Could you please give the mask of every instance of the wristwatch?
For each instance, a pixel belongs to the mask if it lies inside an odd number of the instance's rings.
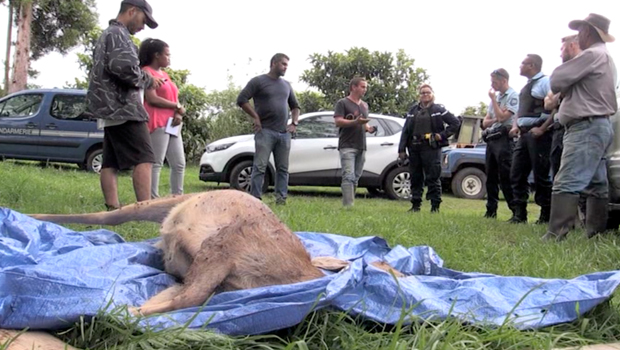
[[[298,126],[298,122],[294,122],[293,120],[292,125],[297,126]]]

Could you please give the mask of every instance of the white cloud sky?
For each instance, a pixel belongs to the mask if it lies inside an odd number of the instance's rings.
[[[343,52],[355,46],[376,50],[394,52],[401,49],[416,60],[416,66],[427,69],[438,101],[455,113],[460,113],[465,106],[488,100],[489,74],[494,69],[502,67],[508,70],[512,87],[519,90],[527,80],[519,75],[519,65],[527,53],[536,53],[543,57],[543,72],[549,74],[562,62],[559,56],[560,38],[573,32],[568,27],[569,20],[585,18],[590,12],[602,14],[611,20],[610,32],[620,39],[620,15],[612,5],[615,1],[563,1],[525,0],[509,2],[440,0],[430,1],[398,1],[300,0],[288,2],[269,0],[206,1],[188,0],[149,0],[160,27],[154,30],[147,28],[136,35],[141,39],[152,37],[162,39],[170,45],[172,56],[172,68],[191,70],[190,82],[209,91],[226,87],[228,73],[233,76],[235,84],[243,86],[253,76],[267,71],[270,57],[277,52],[283,52],[292,57],[286,77],[297,91],[308,87],[298,79],[301,73],[310,67],[308,58],[311,53]],[[82,75],[74,53],[64,56],[51,54],[34,63],[33,67],[41,72],[40,77],[32,82],[45,87],[62,87],[64,83]],[[114,0],[98,0],[99,23],[105,29],[108,21],[116,16],[121,2]],[[607,45],[613,56],[620,63],[620,41]],[[4,58],[6,24],[0,25],[0,49]],[[6,7],[1,7],[0,18],[7,18]]]

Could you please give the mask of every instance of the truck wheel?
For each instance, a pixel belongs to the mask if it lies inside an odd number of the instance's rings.
[[[250,193],[250,185],[253,162],[250,160],[246,160],[240,162],[233,167],[230,176],[229,182],[231,187],[238,190],[244,191]],[[266,171],[264,179],[263,188],[262,192],[264,193],[268,191],[270,180],[270,176],[268,171]]]
[[[398,200],[409,200],[411,197],[410,178],[410,174],[407,167],[399,167],[390,171],[386,177],[384,187],[383,187],[389,199]]]
[[[88,154],[86,162],[86,170],[91,172],[100,173],[103,159],[102,153],[103,153],[101,148],[97,148],[99,149],[95,149]]]
[[[472,167],[468,167],[462,169],[456,173],[452,180],[451,185],[452,191],[455,196],[459,198],[474,199],[482,199],[486,194],[486,174],[480,169]]]

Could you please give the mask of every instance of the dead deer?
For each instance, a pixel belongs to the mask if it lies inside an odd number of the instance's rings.
[[[59,223],[74,223],[108,225],[116,225],[131,221],[149,221],[161,223],[161,240],[157,246],[163,250],[165,271],[183,282],[169,287],[153,297],[140,307],[130,309],[131,313],[146,315],[202,305],[212,293],[282,284],[290,284],[323,277],[322,269],[337,270],[347,266],[349,262],[329,257],[320,257],[312,260],[299,239],[262,201],[244,192],[233,190],[217,190],[206,192],[167,197],[132,204],[113,211],[84,214],[63,215],[59,214],[31,214],[32,218]],[[382,262],[378,262],[374,265],[397,276],[403,275]]]

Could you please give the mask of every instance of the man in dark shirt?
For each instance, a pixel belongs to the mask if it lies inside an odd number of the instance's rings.
[[[271,153],[273,152],[276,171],[275,186],[276,204],[286,204],[288,185],[288,170],[291,139],[291,133],[295,132],[300,111],[299,105],[290,83],[281,78],[286,72],[289,60],[288,56],[278,53],[271,58],[269,73],[258,76],[250,80],[246,86],[240,93],[237,99],[237,104],[252,118],[255,134],[255,153],[251,178],[250,193],[257,198],[261,198],[265,172]],[[292,113],[292,123],[287,126],[289,107]],[[254,107],[248,102],[253,99]]]
[[[146,24],[151,28],[156,28],[157,24],[153,18],[151,6],[144,0],[123,0],[118,15],[102,33],[95,46],[93,53],[93,66],[90,73],[87,95],[88,110],[99,120],[99,125],[104,128],[103,159],[100,180],[107,210],[120,208],[117,189],[117,171],[133,168],[133,184],[137,201],[150,200],[151,169],[154,158],[147,125],[148,116],[142,102],[142,91],[147,88],[160,86],[162,81],[154,79],[139,67],[138,51],[130,36],[142,30]]]
[[[336,104],[334,113],[335,123],[339,128],[339,141],[338,148],[340,153],[342,172],[342,181],[341,186],[343,197],[342,202],[344,207],[351,207],[354,201],[355,191],[359,179],[362,173],[365,160],[366,142],[366,132],[373,132],[377,129],[368,125],[368,104],[361,99],[365,94],[367,90],[367,83],[365,79],[358,77],[352,79],[349,85],[350,90],[350,94],[345,98],[340,99]]]

